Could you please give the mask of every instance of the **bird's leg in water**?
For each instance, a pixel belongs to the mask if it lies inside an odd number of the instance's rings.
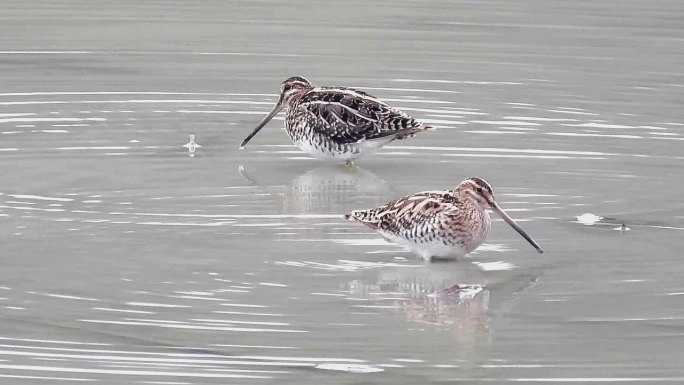
[[[355,167],[354,166],[354,162],[350,160],[349,160],[345,162],[345,166],[349,168]]]

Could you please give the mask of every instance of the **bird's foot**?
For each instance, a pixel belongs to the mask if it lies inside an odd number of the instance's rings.
[[[345,166],[349,168],[353,168],[355,164],[354,163],[353,161],[349,160],[344,163]]]

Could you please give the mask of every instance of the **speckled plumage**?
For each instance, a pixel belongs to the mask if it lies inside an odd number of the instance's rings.
[[[367,93],[347,87],[318,87],[303,77],[291,77],[281,84],[281,94],[278,102],[272,111],[243,143],[242,148],[281,108],[287,108],[285,123],[286,132],[299,148],[317,158],[329,158],[350,161],[378,149],[396,139],[404,139],[431,128],[401,111],[396,109]]]
[[[501,210],[494,201],[492,187],[481,178],[471,177],[462,182],[454,190],[420,192],[393,201],[374,209],[352,211],[345,219],[359,222],[378,232],[387,240],[405,247],[426,259],[458,258],[476,250],[486,239],[491,229],[491,219],[485,208],[491,207],[496,210]],[[511,225],[541,252],[540,248],[516,225]]]

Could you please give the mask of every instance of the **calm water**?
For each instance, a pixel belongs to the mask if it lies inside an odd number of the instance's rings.
[[[0,382],[38,384],[80,380],[116,384],[263,384],[404,384],[536,382],[674,382],[684,380],[684,265],[680,254],[684,225],[681,176],[684,165],[684,50],[684,5],[676,1],[624,1],[617,3],[546,1],[360,2],[166,2],[5,1],[0,22]],[[236,147],[272,106],[281,80],[299,74],[323,85],[358,86],[439,129],[390,146],[358,162],[354,170],[313,160],[293,147],[282,129],[282,114],[240,152]],[[448,188],[474,174],[491,182],[500,203],[547,251],[540,255],[500,220],[487,243],[472,256],[455,263],[428,264],[340,216],[351,209],[371,207],[419,190]],[[474,289],[435,298],[433,292],[455,284],[472,284]],[[200,146],[192,153],[184,146],[192,133]]]

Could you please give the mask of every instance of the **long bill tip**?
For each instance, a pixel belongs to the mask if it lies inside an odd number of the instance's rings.
[[[239,149],[243,149],[246,145],[265,125],[283,108],[282,103],[282,94],[281,98],[276,104],[266,117],[264,117],[257,127],[241,142]]]
[[[494,202],[491,205],[492,209],[498,213],[504,220],[506,222],[514,229],[537,250],[540,255],[544,252],[540,245],[522,229],[519,225]]]

